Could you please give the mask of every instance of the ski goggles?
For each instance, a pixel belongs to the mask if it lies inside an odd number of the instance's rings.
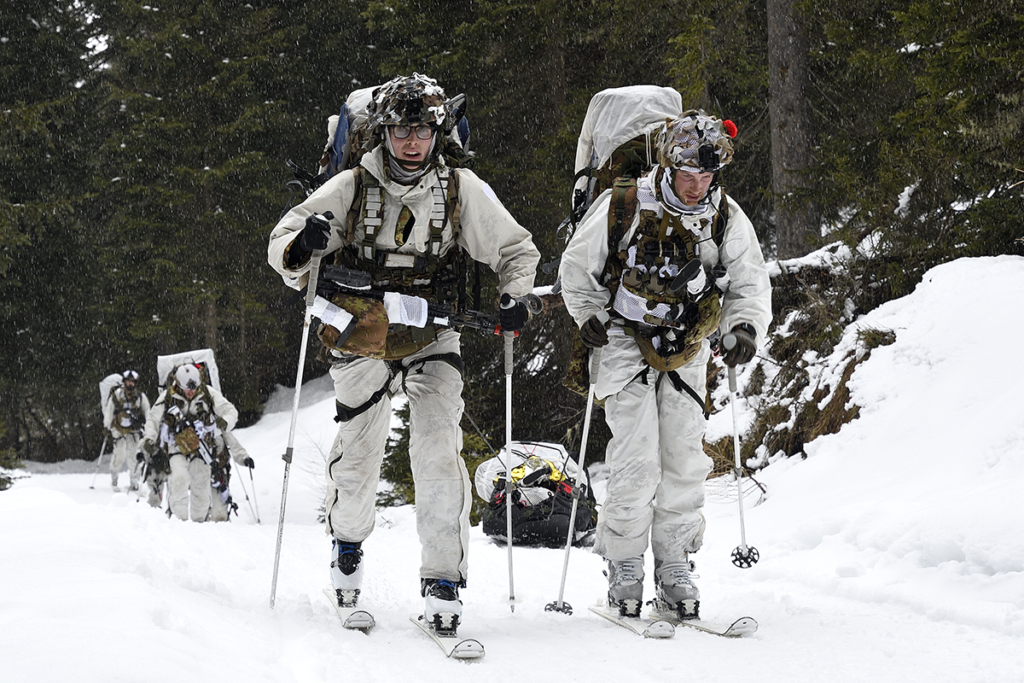
[[[394,125],[389,127],[391,132],[396,139],[407,139],[414,131],[417,138],[421,140],[429,140],[435,132],[431,126],[422,126]]]

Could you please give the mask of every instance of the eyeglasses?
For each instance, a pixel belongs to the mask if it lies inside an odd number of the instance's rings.
[[[396,125],[389,128],[396,139],[407,139],[414,130],[416,137],[421,140],[428,140],[433,136],[434,132],[432,127],[428,126],[419,126],[413,127],[406,125]]]

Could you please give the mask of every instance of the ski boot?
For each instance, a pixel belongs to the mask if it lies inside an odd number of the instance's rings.
[[[356,607],[360,591],[363,574],[361,542],[351,543],[334,539],[332,546],[331,577],[336,594],[338,606],[349,608]]]
[[[613,610],[617,609],[620,615],[624,617],[639,617],[642,605],[642,598],[644,574],[642,557],[636,557],[623,560],[608,560],[608,569],[605,573],[609,580],[608,597],[608,607]]]
[[[458,592],[459,584],[453,581],[437,579],[421,579],[421,594],[425,599],[425,621],[432,626],[437,635],[441,637],[454,637],[461,621],[462,605]]]
[[[684,560],[672,562],[655,560],[656,607],[660,611],[674,614],[679,620],[690,620],[699,618],[699,606],[700,596],[699,591],[693,581],[695,565],[689,560],[688,556],[684,556]]]

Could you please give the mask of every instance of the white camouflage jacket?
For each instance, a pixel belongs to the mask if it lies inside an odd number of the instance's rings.
[[[468,169],[452,169],[451,173],[457,175],[461,213],[459,234],[454,240],[450,221],[444,228],[440,253],[445,254],[457,244],[473,259],[486,264],[499,275],[499,291],[519,298],[532,291],[539,255],[529,231],[517,223],[488,185]],[[387,179],[382,149],[378,147],[363,157],[359,164],[379,181],[384,192],[383,223],[375,242],[379,249],[401,253],[426,253],[430,236],[429,222],[434,203],[432,191],[437,181],[436,171],[427,172],[415,185],[404,186]],[[343,238],[347,230],[347,214],[355,198],[355,185],[352,169],[333,177],[300,204],[292,208],[279,222],[271,233],[268,249],[268,261],[290,287],[301,290],[306,284],[310,264],[308,260],[291,270],[284,261],[288,247],[304,227],[308,215],[333,212],[332,233],[324,253],[330,253],[345,245]],[[403,205],[409,207],[416,219],[407,243],[398,248],[395,238],[396,225]],[[355,233],[356,242],[363,239],[361,226]]]
[[[190,422],[197,422],[201,425],[197,429],[201,438],[209,434],[214,440],[233,429],[237,421],[238,413],[237,408],[212,386],[207,385],[197,391],[190,401],[176,392],[163,391],[154,404],[147,417],[145,433],[143,441],[143,450],[148,453],[153,443],[171,455],[182,454],[164,417],[169,410],[179,411],[184,418]],[[248,455],[244,451],[231,453],[239,464]]]
[[[112,390],[103,405],[103,425],[116,439],[131,433],[141,434],[143,430],[151,407],[148,398],[144,392],[136,391],[132,399],[127,399],[124,386],[121,385]],[[131,409],[138,417],[139,424],[133,426],[129,417],[123,415],[118,419],[119,412],[118,407],[130,403]]]
[[[729,198],[729,218],[720,250],[711,238],[711,226],[706,227],[700,236],[701,242],[700,258],[707,273],[720,261],[727,269],[730,283],[722,302],[722,318],[720,329],[724,334],[740,323],[746,323],[755,328],[758,346],[763,344],[771,318],[771,286],[761,249],[751,222],[737,203]],[[611,189],[598,197],[584,218],[563,254],[560,268],[564,303],[579,327],[595,314],[605,318],[610,302],[610,292],[600,281],[608,255],[608,212],[611,199]],[[639,223],[639,210],[619,245],[620,250],[627,246]],[[722,200],[720,187],[712,194],[712,201],[716,206]]]

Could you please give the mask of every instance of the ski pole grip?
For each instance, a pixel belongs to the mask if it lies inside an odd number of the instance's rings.
[[[729,333],[724,335],[721,341],[722,346],[726,351],[730,351],[737,346],[737,340],[735,334]],[[737,390],[737,385],[735,367],[733,366],[728,367],[729,391],[735,393]]]
[[[504,332],[504,367],[506,376],[510,376],[513,371],[513,346],[515,335],[513,332]]]

